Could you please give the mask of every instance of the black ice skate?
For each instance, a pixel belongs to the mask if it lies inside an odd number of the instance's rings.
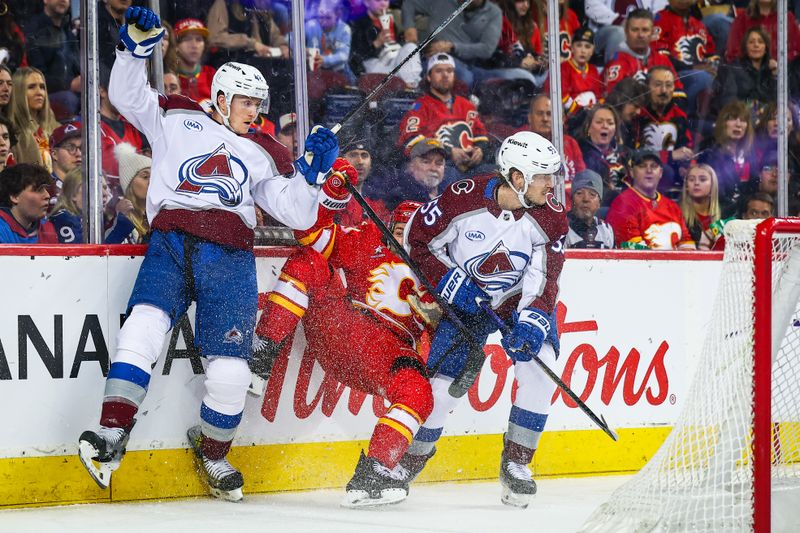
[[[258,336],[254,334],[253,339],[252,356],[249,362],[249,367],[251,371],[251,383],[248,390],[251,395],[260,396],[263,394],[274,364],[278,356],[283,343],[276,343],[270,339]]]
[[[509,460],[504,453],[501,459],[501,465],[499,478],[502,486],[502,493],[501,500],[504,504],[525,509],[536,492],[537,488],[528,465],[514,462]]]
[[[362,451],[353,477],[346,486],[346,496],[341,506],[352,508],[385,505],[399,503],[408,496],[408,482],[397,475],[395,470],[388,469],[375,459],[366,456]]]
[[[99,486],[104,489],[109,486],[112,473],[119,467],[126,450],[126,446],[129,439],[131,428],[111,428],[102,426],[96,431],[88,430],[83,432],[79,438],[79,458],[90,475]]]
[[[393,471],[409,484],[415,480],[422,471],[428,462],[436,452],[435,446],[428,455],[417,455],[406,452]]]
[[[244,483],[242,474],[237,470],[224,458],[217,460],[208,459],[202,455],[202,433],[199,425],[191,428],[187,431],[189,441],[195,453],[196,466],[199,474],[203,477],[207,484],[211,495],[220,499],[235,502],[241,501],[243,497],[242,487]]]

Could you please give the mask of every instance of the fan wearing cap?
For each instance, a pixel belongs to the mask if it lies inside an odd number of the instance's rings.
[[[586,108],[590,108],[599,101],[603,94],[603,80],[596,67],[589,62],[594,52],[594,32],[586,27],[581,27],[572,35],[571,48],[571,57],[561,63],[562,102],[568,119]],[[549,89],[549,77],[544,89],[545,94]]]
[[[202,59],[208,44],[209,31],[202,21],[192,18],[186,18],[176,22],[174,28],[177,44],[177,55],[178,61],[177,72],[179,77],[182,94],[198,102],[202,102],[211,99],[211,85],[216,69],[208,65],[202,64]]]
[[[566,242],[567,248],[600,249],[611,249],[615,247],[614,231],[609,224],[597,216],[603,196],[603,186],[601,176],[592,170],[586,169],[576,174],[572,184],[572,206],[567,215],[570,227]]]
[[[482,346],[490,334],[498,329],[497,323],[481,308],[481,302],[491,307],[511,329],[502,342],[508,356],[512,359],[518,387],[512,405],[501,459],[500,480],[502,487],[501,501],[507,505],[526,507],[537,488],[529,468],[546,423],[555,386],[531,358],[533,353],[549,365],[555,363],[559,345],[555,314],[560,275],[564,261],[564,241],[569,229],[565,209],[553,196],[554,178],[563,170],[562,158],[550,141],[533,132],[517,132],[503,141],[497,154],[499,172],[493,175],[461,180],[447,187],[441,196],[424,204],[412,218],[405,230],[405,245],[412,258],[471,332],[478,346]],[[470,347],[447,314],[443,317],[433,338],[427,363],[434,393],[434,410],[417,435],[401,463],[413,480],[434,454],[436,442],[442,434],[447,416],[457,405],[474,381],[482,363],[483,351]]]
[[[212,80],[213,109],[209,115],[196,102],[182,95],[163,96],[148,85],[148,58],[161,44],[164,32],[158,16],[147,8],[127,8],[108,88],[109,102],[151,141],[153,158],[145,205],[152,233],[128,304],[129,314],[117,337],[116,352],[112,355],[99,424],[79,436],[79,456],[91,477],[105,489],[120,462],[141,403],[145,400],[152,370],[162,353],[165,336],[192,303],[196,301],[195,337],[202,356],[208,360],[202,403],[195,413],[199,423],[186,431],[197,469],[211,495],[234,502],[243,499],[244,477],[227,459],[243,412],[250,379],[249,367],[258,305],[256,269],[253,248],[257,205],[281,223],[295,229],[307,229],[316,222],[319,202],[331,200],[319,190],[338,154],[338,141],[332,131],[317,127],[305,140],[306,155],[294,161],[286,148],[269,135],[251,131],[251,125],[268,102],[269,88],[259,69],[235,61],[221,65]],[[131,172],[124,166],[125,176],[131,176],[129,191],[137,184],[138,163]]]
[[[280,116],[278,122],[279,129],[276,135],[276,139],[282,144],[290,150],[292,154],[297,153],[296,126],[297,117],[295,113],[287,113]]]
[[[133,209],[126,214],[134,226],[134,232],[128,240],[133,243],[146,243],[149,237],[150,227],[147,217],[146,208],[146,199],[150,181],[152,159],[135,151],[134,147],[125,143],[120,143],[115,150],[115,154],[119,162],[119,179],[124,198],[131,202]]]
[[[405,164],[403,172],[394,181],[395,185],[386,195],[388,206],[392,208],[404,200],[414,200],[422,202],[427,202],[439,196],[444,190],[446,151],[440,142],[435,139],[422,139],[412,147],[409,159]]]
[[[404,116],[399,124],[400,132],[398,143],[408,155],[415,144],[426,138],[434,138],[440,141],[447,153],[449,162],[455,166],[459,173],[470,174],[493,170],[486,165],[481,166],[488,152],[489,142],[487,131],[475,107],[469,100],[453,93],[455,78],[455,62],[449,54],[439,53],[428,58],[426,78],[429,84],[428,92],[414,102],[411,108]]]
[[[607,216],[607,220],[614,230],[617,246],[624,249],[653,249],[657,250],[696,249],[678,204],[658,192],[658,184],[662,177],[662,163],[658,152],[644,149],[634,153],[631,160],[631,186],[618,195],[611,204]]]
[[[48,188],[51,198],[51,205],[55,204],[61,190],[63,181],[68,173],[74,169],[80,167],[82,160],[82,151],[81,128],[80,123],[72,122],[61,125],[51,134],[49,142],[53,164],[53,171],[51,175],[53,180],[52,186]]]
[[[385,195],[386,181],[372,175],[373,163],[371,152],[371,148],[366,141],[357,139],[351,141],[343,146],[342,155],[356,170],[358,174],[358,183],[355,187],[380,219],[386,223],[390,220],[391,213],[381,197]],[[345,210],[340,212],[338,222],[345,226],[356,226],[368,217],[359,203],[351,201]]]
[[[368,219],[349,229],[335,222],[335,215],[346,207],[351,197],[344,180],[358,184],[356,169],[341,157],[333,165],[334,174],[321,189],[329,199],[320,206],[317,222],[310,230],[294,232],[301,246],[285,262],[274,288],[266,297],[266,306],[256,328],[256,349],[250,366],[254,374],[252,391],[260,394],[282,347],[291,344],[296,327],[303,321],[307,344],[306,354],[313,356],[328,375],[343,384],[387,400],[391,407],[377,422],[366,452],[361,454],[353,476],[346,488],[345,506],[356,507],[396,503],[406,498],[409,481],[392,475],[391,471],[408,447],[412,437],[430,412],[433,400],[423,361],[416,350],[422,334],[434,329],[440,310],[410,269],[392,249],[398,243],[387,243],[376,225]],[[404,201],[392,214],[392,229],[398,232],[421,204]]]

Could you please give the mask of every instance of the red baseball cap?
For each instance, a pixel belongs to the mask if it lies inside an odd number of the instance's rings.
[[[174,26],[174,31],[177,38],[184,33],[191,31],[196,31],[203,35],[203,37],[207,39],[209,35],[209,32],[206,26],[201,20],[194,18],[185,18],[176,22]]]
[[[69,122],[60,126],[54,130],[49,139],[49,144],[50,148],[55,148],[67,140],[74,138],[81,138],[81,124],[78,122]]]

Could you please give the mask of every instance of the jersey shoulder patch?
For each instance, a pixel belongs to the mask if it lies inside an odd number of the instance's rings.
[[[177,110],[197,111],[204,112],[203,108],[195,101],[183,95],[172,95],[166,96],[162,94],[159,94],[159,105],[164,111]]]

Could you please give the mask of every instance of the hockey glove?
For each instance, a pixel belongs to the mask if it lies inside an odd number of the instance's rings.
[[[161,27],[160,19],[154,12],[149,9],[141,7],[129,7],[125,14],[125,23],[119,29],[120,42],[137,58],[146,58],[150,56],[156,46],[160,46],[165,29]]]
[[[329,209],[336,210],[341,210],[346,208],[351,196],[351,195],[345,184],[348,182],[355,186],[358,182],[358,174],[356,169],[344,158],[337,158],[332,167],[331,171],[322,187],[322,205]]]
[[[436,288],[437,292],[449,303],[459,310],[470,315],[476,315],[480,310],[480,302],[490,300],[489,296],[478,286],[464,270],[456,266],[451,269],[440,281]]]
[[[305,141],[305,147],[306,153],[296,161],[297,168],[304,176],[307,182],[311,185],[320,185],[324,182],[325,176],[338,156],[339,150],[338,140],[332,130],[322,127],[316,125]]]
[[[541,349],[544,341],[551,329],[550,317],[542,311],[534,308],[526,308],[520,313],[514,312],[515,324],[511,332],[503,337],[501,343],[510,358],[516,362],[530,361],[533,355],[537,355]]]

